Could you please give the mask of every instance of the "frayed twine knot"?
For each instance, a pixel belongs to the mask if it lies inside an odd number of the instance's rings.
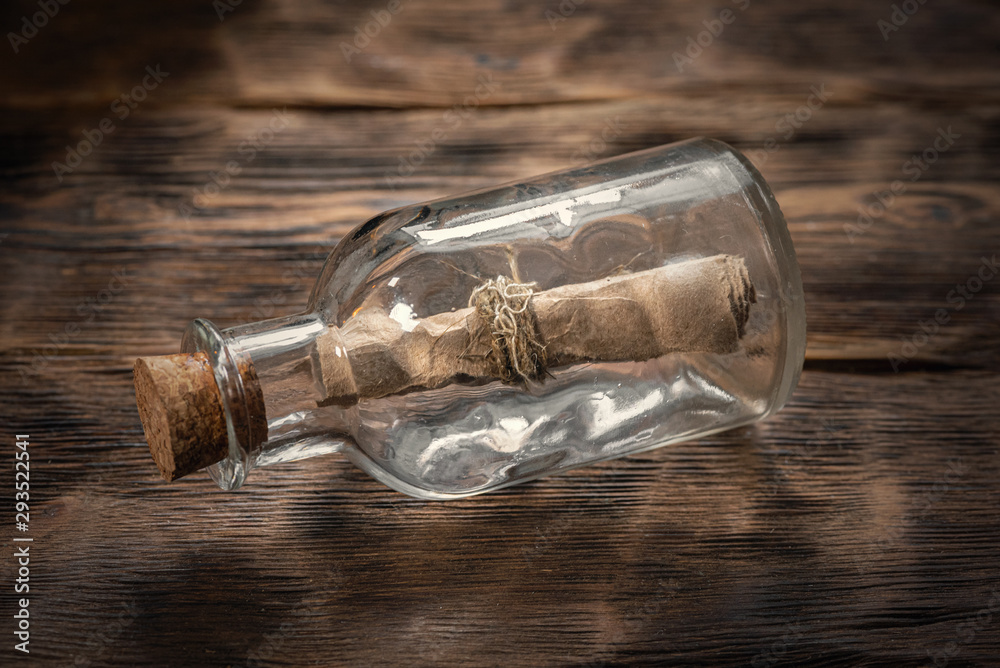
[[[541,379],[546,373],[545,348],[538,340],[536,324],[530,305],[537,283],[518,283],[503,275],[480,284],[470,295],[469,304],[482,319],[490,333],[491,351],[485,356],[493,367],[494,375],[505,382],[515,383]]]

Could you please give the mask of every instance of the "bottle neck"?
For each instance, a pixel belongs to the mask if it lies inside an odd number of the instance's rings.
[[[317,407],[324,396],[322,377],[316,350],[316,338],[327,329],[318,315],[309,313],[245,324],[220,331],[209,320],[194,320],[185,332],[182,347],[183,352],[205,352],[209,357],[222,400],[229,440],[229,450],[227,458],[208,468],[209,474],[223,489],[235,489],[242,485],[249,471],[256,466],[299,459],[341,450],[349,427],[345,411],[336,407]]]

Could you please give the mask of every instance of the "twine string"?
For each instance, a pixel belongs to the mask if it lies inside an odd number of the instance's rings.
[[[490,332],[491,351],[486,357],[494,367],[494,374],[505,382],[514,383],[541,379],[545,374],[545,361],[544,346],[539,342],[533,314],[529,307],[537,283],[518,283],[503,275],[483,283],[473,290],[469,300],[469,306],[474,308]]]

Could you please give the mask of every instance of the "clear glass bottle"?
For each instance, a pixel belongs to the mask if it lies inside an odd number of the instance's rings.
[[[737,151],[716,140],[693,139],[477,192],[404,207],[378,215],[349,234],[331,254],[314,289],[306,313],[219,330],[207,320],[194,320],[184,334],[182,352],[206,354],[219,392],[224,420],[225,458],[207,468],[223,489],[239,488],[252,468],[339,451],[385,485],[413,496],[436,499],[457,498],[493,490],[555,472],[737,427],[766,417],[784,406],[797,382],[804,358],[805,324],[802,287],[792,244],[778,204],[758,171]],[[360,400],[350,405],[329,405],[320,356],[320,341],[332,331],[350,331],[353,315],[375,308],[406,327],[421,318],[468,308],[471,294],[485,279],[503,276],[532,283],[537,292],[651,270],[723,254],[743,259],[754,299],[733,350],[674,352],[641,361],[590,360],[550,369],[542,381],[457,383]],[[628,327],[622,324],[622,336],[628,346]]]

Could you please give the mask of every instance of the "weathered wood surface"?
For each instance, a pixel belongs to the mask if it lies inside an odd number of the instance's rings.
[[[409,2],[350,64],[338,46],[386,3],[245,0],[219,20],[210,1],[69,3],[0,67],[0,385],[4,422],[0,489],[12,500],[14,433],[32,435],[32,660],[42,665],[628,665],[662,663],[781,665],[990,665],[1000,656],[1000,295],[999,277],[959,301],[952,294],[1000,250],[1000,11],[984,2],[926,3],[885,41],[875,22],[891,17],[891,4],[823,3],[634,4],[586,0],[552,29],[545,11],[560,12],[558,3]],[[807,370],[790,407],[760,425],[459,502],[425,503],[393,493],[333,456],[256,471],[244,492],[224,495],[204,476],[162,484],[144,445],[130,382],[134,357],[175,351],[187,320],[205,315],[223,326],[301,310],[324,255],[348,229],[384,209],[696,135],[717,136],[750,153],[774,189],[789,221],[805,283],[809,329]],[[0,632],[12,640],[13,512],[8,505],[0,534]],[[682,73],[671,57],[727,6],[736,17]],[[51,167],[107,117],[116,129],[60,181]],[[159,63],[169,75],[123,120],[109,106]],[[905,162],[933,146],[942,131],[955,140],[914,182]],[[276,109],[285,109],[288,122],[249,159],[241,144],[267,127]],[[857,221],[898,178],[907,190],[860,229]],[[829,98],[795,129],[781,120],[806,103],[813,86]],[[457,125],[444,116],[485,82],[493,87]],[[38,7],[24,0],[3,9],[5,33]],[[231,160],[242,170],[214,197],[204,187]],[[949,321],[925,340],[920,327],[941,308]],[[439,128],[447,135],[422,156],[413,152]],[[3,665],[19,658],[9,643],[0,649]]]
[[[149,7],[124,0],[107,0],[64,10],[18,51],[18,66],[0,75],[11,106],[30,108],[99,103],[133,87],[146,65],[160,63],[175,76],[168,104],[207,101],[241,105],[372,106],[399,108],[454,104],[470,93],[480,75],[490,72],[507,82],[491,104],[530,104],[631,98],[659,91],[705,96],[794,90],[821,77],[833,77],[872,99],[924,99],[941,105],[969,95],[994,102],[1000,97],[997,44],[1000,22],[991,4],[978,0],[919,4],[919,10],[885,40],[877,21],[892,19],[891,3],[835,2],[800,3],[729,0],[713,5],[675,2],[637,3],[603,0],[530,2],[510,0],[464,3],[459,1],[401,0],[399,12],[349,62],[343,50],[390,1],[332,0],[221,0],[236,7],[226,12],[207,0],[185,0]],[[732,18],[689,65],[673,59],[727,8]],[[35,1],[9,2],[4,26],[19,26],[22,15],[38,10]]]

